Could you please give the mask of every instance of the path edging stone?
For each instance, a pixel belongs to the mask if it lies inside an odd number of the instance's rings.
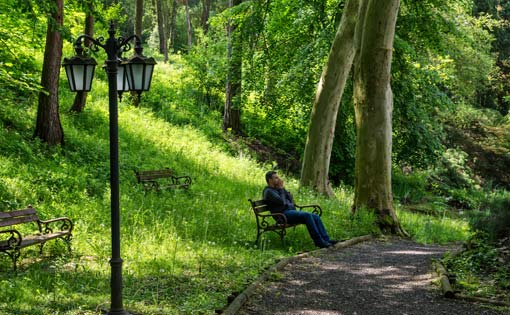
[[[489,304],[506,307],[510,307],[510,304],[505,302],[491,299],[474,296],[470,296],[458,293],[453,289],[449,278],[447,269],[441,261],[434,261],[433,265],[439,278],[438,280],[444,296],[448,298],[452,298],[456,299]]]

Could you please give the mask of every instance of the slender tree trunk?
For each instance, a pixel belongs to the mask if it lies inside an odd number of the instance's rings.
[[[36,126],[34,136],[39,138],[51,145],[64,144],[64,135],[60,120],[59,113],[58,86],[60,73],[63,41],[59,28],[63,26],[63,8],[64,0],[54,0],[54,10],[48,19],[48,23],[41,82],[44,91],[39,93],[39,97]]]
[[[203,10],[202,9],[201,24],[205,35],[206,34],[207,34],[209,27],[209,21],[210,12],[211,0],[202,0]]]
[[[172,9],[169,26],[170,38],[170,44],[173,52],[177,52],[176,39],[176,26],[177,6],[177,2],[178,1],[174,0],[172,2]]]
[[[192,46],[193,42],[192,25],[191,22],[191,18],[189,8],[189,2],[188,0],[184,0],[185,2],[186,21],[187,28],[188,44],[188,48],[189,50]]]
[[[134,32],[137,36],[141,37],[142,36],[143,28],[143,23],[142,25],[143,19],[143,0],[136,0],[135,7],[135,27]]]
[[[235,33],[237,26],[229,21],[229,24],[227,28],[228,46],[227,52],[228,68],[226,87],[226,98],[223,121],[223,130],[225,131],[230,130],[235,133],[239,133],[241,129],[240,126],[241,89],[242,67],[242,62],[240,36]],[[243,0],[229,0],[229,6],[231,7],[240,4]]]
[[[355,169],[355,190],[354,211],[363,207],[376,211],[380,228],[384,231],[405,234],[400,226],[393,207],[393,199],[391,186],[392,122],[392,115],[393,99],[390,83],[392,54],[396,20],[400,2],[399,0],[369,0],[367,7],[359,42],[359,58],[356,65],[354,95],[355,99],[355,112],[357,131],[356,164]]]
[[[163,15],[163,7],[162,0],[156,0],[156,4],[157,22],[158,26],[159,42],[159,50],[161,54],[165,54],[166,42],[166,37],[164,20]],[[167,56],[164,60],[166,61]]]
[[[136,0],[135,7],[135,27],[134,32],[138,37],[142,38],[143,28],[143,17],[144,11],[143,4],[143,0]],[[140,105],[140,96],[137,92],[131,91],[132,101],[134,106],[137,107]]]
[[[355,53],[355,48],[353,42],[356,23],[358,15],[359,1],[355,0],[348,0],[339,26],[318,86],[311,117],[307,140],[305,148],[301,176],[301,185],[313,187],[319,192],[328,196],[333,196],[334,194],[330,186],[328,178],[331,154],[338,111],[344,88],[351,69]]]
[[[92,37],[94,36],[94,19],[93,12],[94,8],[93,3],[89,2],[86,14],[85,25],[85,34],[86,34]],[[86,104],[87,92],[80,91],[76,93],[74,101],[70,111],[78,113],[82,112]],[[85,44],[86,47],[90,46],[90,40],[86,39]]]
[[[169,26],[168,15],[168,8],[167,1],[163,0],[157,0],[162,2],[161,3],[162,21],[163,27],[162,32],[163,30],[162,36],[164,36],[163,51],[164,58],[164,62],[167,63],[168,61],[168,57],[169,47],[168,42],[169,34],[168,30]]]

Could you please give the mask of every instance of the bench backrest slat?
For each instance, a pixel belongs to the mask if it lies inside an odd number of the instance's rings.
[[[36,214],[36,210],[33,208],[26,208],[28,209],[17,210],[6,212],[0,212],[0,227],[12,226],[13,225],[30,222],[38,221],[39,219],[38,215]]]
[[[258,214],[259,213],[269,211],[267,204],[265,200],[260,200],[252,201],[250,198],[249,202],[250,201],[253,211]]]
[[[169,177],[173,176],[173,170],[169,169],[164,169],[162,170],[146,171],[142,171],[136,172],[136,177],[137,177],[139,181],[150,180],[161,178]]]

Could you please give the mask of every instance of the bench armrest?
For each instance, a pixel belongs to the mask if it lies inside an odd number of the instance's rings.
[[[0,248],[4,249],[7,248],[13,248],[21,246],[22,238],[21,233],[16,230],[10,229],[8,230],[4,230],[0,231],[0,244]],[[1,235],[2,234],[11,234],[8,237]]]
[[[274,218],[274,220],[278,223],[276,224],[286,225],[288,224],[286,216],[282,213],[273,213],[269,214],[257,214],[258,216],[262,218],[260,224],[262,227],[266,227],[273,224],[266,221],[266,218],[270,218],[268,217]]]
[[[310,204],[312,205],[301,205],[303,206],[296,205],[296,208],[298,208],[298,210],[305,210],[305,209],[310,211],[311,212],[320,216],[322,216],[322,209],[319,205],[315,204]],[[310,209],[312,210],[309,210]]]
[[[186,175],[182,176],[172,176],[172,178],[173,184],[180,185],[191,185],[192,183],[192,179],[190,176]],[[185,182],[181,183],[182,179]]]
[[[60,227],[60,231],[67,231],[72,232],[74,226],[72,222],[69,218],[65,217],[59,217],[61,218],[56,218],[48,220],[41,220],[39,221],[40,225],[40,231],[45,233],[46,234],[54,232],[50,225],[55,224],[61,223],[59,229]]]

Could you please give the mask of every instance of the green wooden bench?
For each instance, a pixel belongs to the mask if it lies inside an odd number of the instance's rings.
[[[257,234],[255,243],[258,244],[260,239],[261,235],[266,232],[273,232],[277,233],[282,241],[286,234],[286,230],[296,226],[300,224],[288,224],[286,216],[282,213],[271,213],[267,206],[266,200],[258,200],[254,201],[251,199],[249,199],[250,204],[255,216],[257,229]],[[306,209],[311,212],[316,214],[322,217],[322,208],[318,205],[312,204],[314,205],[306,205],[300,206],[296,205],[296,210],[300,210],[302,211]]]
[[[44,244],[50,240],[57,239],[61,239],[66,242],[69,252],[71,249],[70,242],[72,238],[73,223],[68,217],[63,217],[42,221],[39,217],[35,210],[31,205],[24,209],[5,212],[0,212],[0,228],[5,228],[0,231],[0,252],[6,253],[12,259],[14,271],[15,270],[17,261],[20,256],[21,249],[33,245],[39,245],[39,253],[42,254]],[[18,227],[23,224],[37,225],[37,230],[33,233],[26,235],[20,231]]]

